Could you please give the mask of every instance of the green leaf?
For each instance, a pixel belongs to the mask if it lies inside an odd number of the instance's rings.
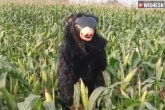
[[[140,99],[142,103],[143,102],[144,102],[146,98],[147,93],[147,91],[148,93],[147,88],[142,95]]]
[[[112,68],[115,68],[116,64],[117,66],[118,60],[112,57],[111,59],[110,57],[110,62],[109,63]]]
[[[128,63],[128,62],[130,55],[130,51],[124,58],[124,65],[125,67]]]
[[[132,61],[132,65],[131,63],[132,68],[135,68],[140,61],[141,58],[140,57],[139,52],[138,54],[139,50],[137,49],[135,50],[138,50],[133,52]]]
[[[133,107],[138,106],[141,102],[137,100],[128,99],[126,100],[121,104],[124,106],[126,105],[128,107]]]
[[[47,89],[43,89],[45,90],[45,96],[46,102],[54,101],[53,100],[51,96]]]
[[[103,72],[103,76],[106,87],[109,87],[111,83],[111,81],[110,74],[105,71]]]
[[[120,89],[121,91],[121,93],[124,97],[129,98],[130,98],[122,88]]]
[[[149,110],[159,110],[157,109],[151,105],[151,104],[147,102],[143,102],[148,109]]]
[[[44,102],[45,110],[56,110],[55,107],[54,103],[53,102],[53,101],[49,102]]]
[[[9,62],[5,59],[7,58],[1,55],[0,56],[0,69],[5,68],[6,68],[7,71],[9,71],[14,68],[14,65],[10,62]]]
[[[8,92],[9,91],[4,88],[0,88],[1,93],[2,91],[3,97],[6,101],[7,102],[7,106],[8,105],[10,110],[17,110],[17,105],[11,94]]]
[[[81,91],[82,102],[85,109],[86,110],[87,110],[88,100],[88,88],[86,87],[85,86],[83,81],[80,77],[80,91],[81,89],[80,93]]]
[[[25,101],[17,104],[17,105],[19,109],[20,110],[29,110],[33,109],[33,108],[37,102],[40,98],[41,97],[36,95],[30,94],[29,95],[29,96],[25,98]]]
[[[36,103],[33,108],[35,108],[32,110],[46,110],[43,108],[45,108],[43,104],[41,97]]]
[[[146,65],[152,68],[154,68],[155,65],[148,61],[146,63],[145,61],[141,63],[144,65]]]
[[[88,105],[88,109],[86,110],[93,110],[93,108],[95,104],[97,99],[101,94],[103,92],[108,88],[104,87],[97,87],[92,93],[89,99]]]
[[[38,95],[41,89],[41,83],[39,82],[39,78],[34,84],[34,86],[32,92],[33,94]]]
[[[138,72],[138,68],[136,68],[133,70],[125,77],[123,82],[125,82],[129,83],[137,72]],[[124,90],[128,84],[123,84],[122,87]]]
[[[114,75],[112,76],[116,76],[116,72],[114,68],[109,65],[108,64],[107,69],[108,71]]]
[[[24,65],[19,58],[17,62],[19,67],[22,71],[26,71],[26,69]]]
[[[1,89],[5,88],[6,84],[6,79],[7,73],[4,73],[0,75],[0,89]]]
[[[74,93],[73,97],[74,97],[73,103],[76,108],[79,107],[80,99],[80,85],[78,81],[75,85],[74,83]]]
[[[156,73],[156,79],[159,80],[160,80],[161,77],[163,72],[163,66],[161,66],[162,61],[161,60],[163,59],[160,58],[156,64],[156,70],[155,75]]]
[[[42,74],[42,79],[44,83],[44,87],[45,85],[47,88],[49,81],[48,83],[49,80],[48,75],[45,69],[43,69],[41,70]]]

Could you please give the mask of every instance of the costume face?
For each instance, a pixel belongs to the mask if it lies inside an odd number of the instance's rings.
[[[81,17],[76,18],[74,24],[75,22],[75,30],[78,35],[79,36],[81,40],[86,41],[91,41],[96,30],[97,23],[95,19],[92,17],[81,16]]]

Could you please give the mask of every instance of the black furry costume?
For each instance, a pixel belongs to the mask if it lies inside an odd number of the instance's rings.
[[[95,32],[92,40],[89,42],[82,41],[75,32],[74,21],[77,17],[82,16],[91,16],[96,19],[97,23],[98,22],[98,18],[96,16],[88,14],[80,13],[76,13],[78,14],[73,14],[66,19],[67,24],[65,26],[65,30],[62,44],[60,45],[59,52],[59,64],[58,68],[59,86],[59,90],[62,99],[67,106],[71,106],[73,103],[73,96],[74,84],[78,81],[80,77],[84,80],[83,81],[88,88],[89,92],[89,96],[93,91],[95,86],[97,86],[104,85],[104,81],[103,78],[102,73],[106,68],[107,64],[106,59],[106,53],[104,49],[107,43],[107,41],[102,37]]]

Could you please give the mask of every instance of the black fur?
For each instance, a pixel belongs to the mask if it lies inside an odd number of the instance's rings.
[[[63,40],[61,46],[60,44],[59,53],[59,63],[58,68],[59,86],[59,90],[62,99],[67,106],[71,106],[73,103],[73,96],[74,84],[78,81],[80,77],[82,78],[89,91],[89,95],[93,92],[94,88],[95,85],[99,86],[104,85],[104,81],[103,78],[102,73],[106,68],[107,64],[106,57],[106,53],[104,49],[106,45],[107,41],[97,33],[94,34],[93,39],[89,42],[87,42],[80,40],[79,36],[75,33],[74,24],[74,20],[78,17],[83,15],[87,16],[91,16],[95,18],[98,23],[98,19],[96,16],[88,14],[82,13],[78,13],[70,16],[66,19],[66,23],[65,27]]]

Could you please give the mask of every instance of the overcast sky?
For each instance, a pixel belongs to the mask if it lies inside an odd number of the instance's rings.
[[[138,2],[138,0],[117,0],[121,3],[126,4],[137,4]]]
[[[100,3],[105,3],[109,0],[68,0],[71,2],[78,3],[82,3],[86,2],[89,3],[93,2]],[[128,4],[126,5],[131,4],[137,4],[138,0],[119,0],[117,1],[123,4]]]
[[[79,3],[83,3],[85,2],[89,3],[94,2],[99,3],[103,2],[101,3],[105,3],[109,0],[68,0],[71,2],[77,3],[75,2]],[[118,2],[122,3],[124,5],[138,5],[138,0],[118,0]],[[155,0],[153,0],[153,1],[154,1]],[[164,1],[165,1],[165,0],[164,0]]]

